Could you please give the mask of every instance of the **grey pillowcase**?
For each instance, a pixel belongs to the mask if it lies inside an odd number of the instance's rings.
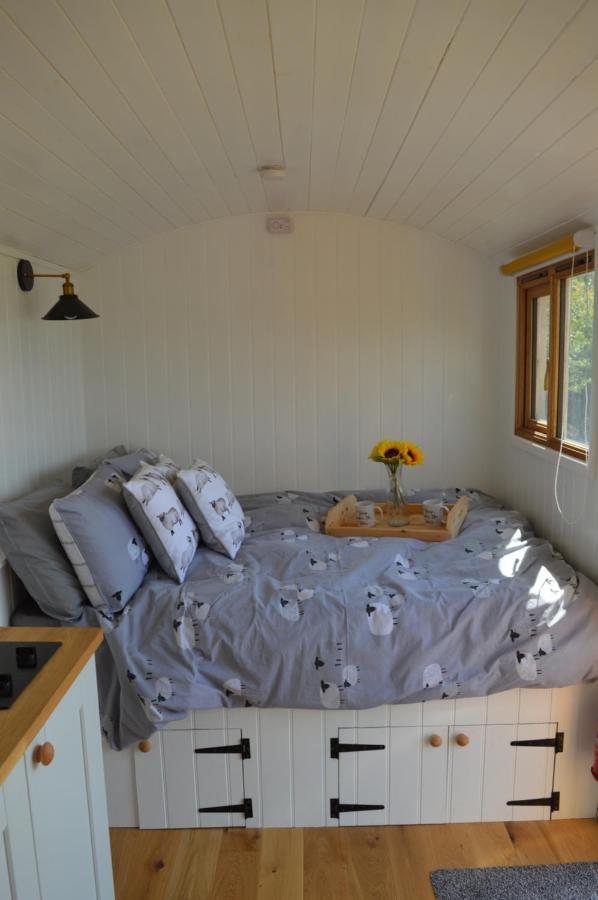
[[[109,615],[122,609],[139,587],[149,567],[149,559],[144,540],[128,514],[122,493],[123,477],[113,464],[103,463],[86,483],[66,497],[56,500],[50,507],[50,517],[59,539],[90,602],[103,613]]]
[[[145,448],[142,448],[134,452],[110,460],[110,464],[116,468],[120,473],[128,479],[133,477],[140,467],[142,463],[154,464],[158,462],[158,455],[152,451]]]
[[[74,468],[72,474],[72,485],[75,490],[90,478],[94,471],[103,463],[109,461],[124,475],[132,477],[143,462],[155,462],[158,457],[152,451],[142,448],[136,451],[129,453],[124,445],[118,445],[110,450],[105,454],[97,458],[89,465],[81,464]]]
[[[40,489],[17,500],[0,504],[0,543],[7,557],[10,566],[24,585],[28,593],[48,616],[65,621],[77,621],[87,600],[57,537],[48,514],[49,505],[56,499],[65,496],[69,491],[68,484],[61,482]]]
[[[77,489],[88,479],[104,460],[122,456],[127,454],[127,448],[123,445],[117,445],[88,464],[84,463],[80,463],[73,468],[71,477],[71,481],[73,489]]]

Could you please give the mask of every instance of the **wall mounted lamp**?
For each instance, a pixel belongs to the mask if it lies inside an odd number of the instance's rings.
[[[70,279],[70,272],[57,274],[35,273],[29,260],[22,259],[18,261],[17,272],[17,278],[19,286],[24,292],[32,291],[35,278],[64,278],[63,291],[56,304],[41,318],[45,320],[62,321],[70,321],[97,318],[98,314],[85,305],[74,292],[74,286]]]

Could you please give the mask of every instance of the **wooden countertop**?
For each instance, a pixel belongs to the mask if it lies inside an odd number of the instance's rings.
[[[59,648],[9,709],[0,711],[0,784],[2,784],[82,670],[102,642],[103,632],[98,628],[80,628],[2,627],[0,631],[0,641],[7,642],[31,643],[36,642],[58,642],[63,645]]]

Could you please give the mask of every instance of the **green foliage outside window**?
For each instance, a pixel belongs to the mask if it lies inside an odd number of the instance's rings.
[[[587,445],[591,396],[594,295],[594,272],[586,274],[578,275],[569,280],[568,329],[568,344],[566,348],[567,364],[567,387],[568,391],[566,439]]]

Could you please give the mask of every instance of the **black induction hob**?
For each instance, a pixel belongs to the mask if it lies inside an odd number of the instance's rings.
[[[57,642],[0,642],[0,710],[8,709],[16,699],[26,688],[36,675],[62,644]]]

